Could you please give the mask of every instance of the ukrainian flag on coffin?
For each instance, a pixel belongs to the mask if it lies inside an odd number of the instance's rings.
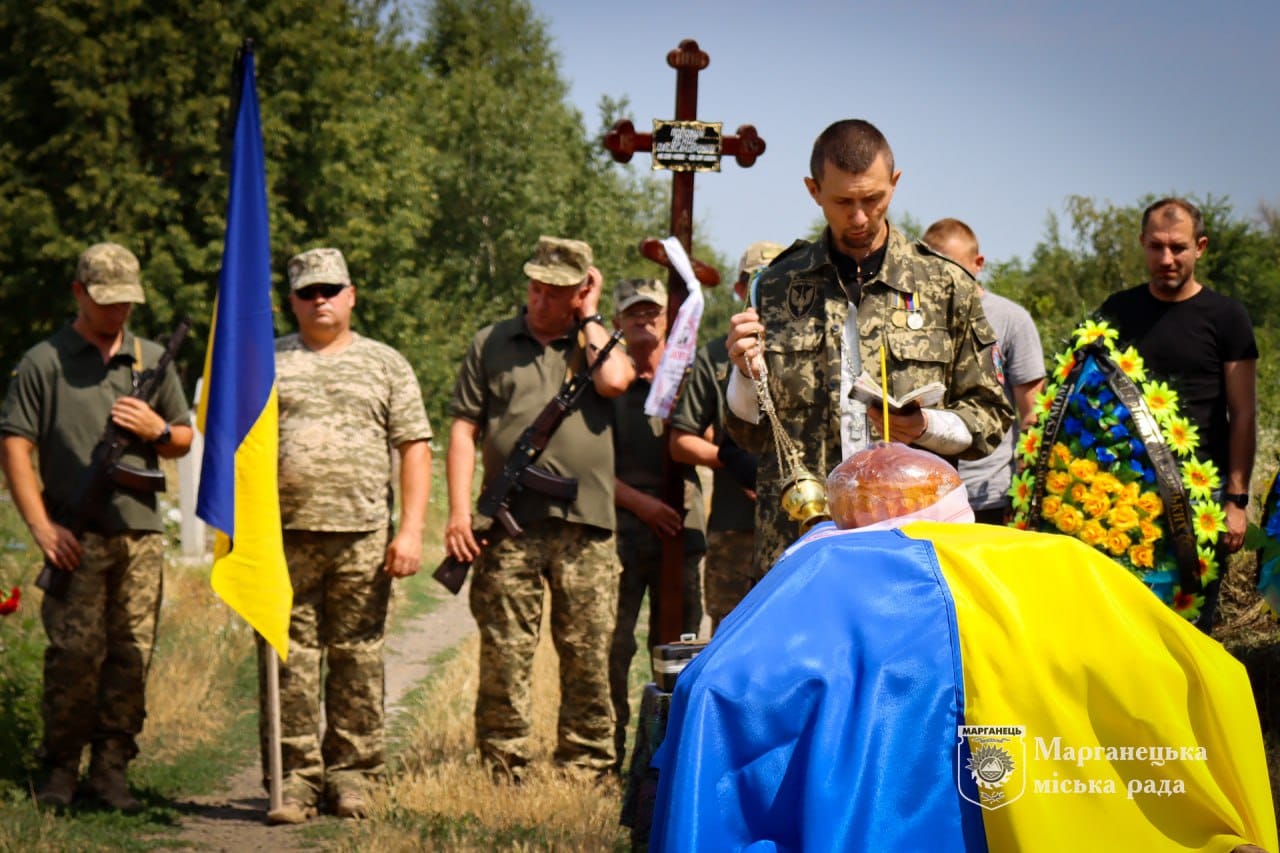
[[[1065,537],[978,525],[916,523],[896,531],[858,532],[819,526],[788,553],[723,623],[713,640],[677,679],[664,742],[653,760],[660,772],[652,839],[654,850],[921,851],[1107,851],[1230,850],[1243,842],[1277,850],[1277,836],[1261,735],[1248,678],[1239,662],[1156,599],[1137,579],[1091,548]]]

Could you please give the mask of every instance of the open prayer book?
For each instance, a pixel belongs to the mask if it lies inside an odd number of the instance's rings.
[[[899,414],[919,408],[935,407],[942,401],[946,390],[942,383],[935,381],[912,390],[900,398],[889,395],[888,401],[891,412]],[[881,409],[883,394],[879,381],[864,371],[854,383],[852,389],[852,396],[870,408]]]

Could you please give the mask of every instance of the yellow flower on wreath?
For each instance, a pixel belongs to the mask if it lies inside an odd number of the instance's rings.
[[[1159,495],[1153,491],[1142,492],[1136,499],[1135,503],[1138,509],[1144,513],[1148,518],[1154,519],[1159,517],[1163,512],[1163,502]]]
[[[1087,320],[1074,332],[1074,337],[1077,348],[1085,346],[1098,340],[1103,340],[1111,350],[1118,335],[1118,330],[1111,327],[1105,322],[1091,320]]]
[[[1177,456],[1188,457],[1193,454],[1198,444],[1198,428],[1185,417],[1171,417],[1162,429],[1163,438]]]
[[[1061,442],[1056,442],[1051,449],[1050,460],[1054,468],[1065,469],[1069,469],[1072,458],[1069,448]]]
[[[1161,528],[1145,518],[1139,520],[1139,529],[1141,537],[1143,543],[1152,543],[1159,540],[1163,534]]]
[[[1013,478],[1009,494],[1011,499],[1012,508],[1016,511],[1022,513],[1028,511],[1034,486],[1034,473],[1033,469],[1027,469]]]
[[[1042,517],[1052,520],[1063,505],[1062,499],[1057,496],[1049,495],[1044,498],[1041,504],[1041,513]]]
[[[1086,544],[1095,547],[1102,545],[1106,539],[1107,535],[1107,531],[1099,521],[1095,520],[1089,520],[1084,523],[1078,535],[1079,539]]]
[[[1037,461],[1041,446],[1043,432],[1041,428],[1037,427],[1028,430],[1020,436],[1018,443],[1018,456],[1028,465],[1034,465]]]
[[[1136,504],[1140,496],[1140,485],[1136,482],[1130,482],[1122,485],[1119,491],[1120,496],[1123,501],[1129,504]]]
[[[1071,501],[1077,505],[1083,505],[1088,497],[1092,493],[1089,486],[1085,482],[1077,481],[1071,487],[1068,495]]]
[[[1118,504],[1107,515],[1108,526],[1113,530],[1126,532],[1140,526],[1140,519],[1137,510],[1127,504]]]
[[[1225,513],[1221,507],[1210,501],[1202,501],[1194,504],[1192,508],[1193,514],[1193,524],[1198,542],[1204,542],[1212,544],[1217,542],[1219,534],[1226,529],[1225,520]]]
[[[1183,484],[1187,489],[1192,500],[1210,500],[1212,491],[1222,484],[1215,465],[1211,462],[1192,459],[1184,462],[1182,466]]]
[[[1178,400],[1178,394],[1164,382],[1152,381],[1142,385],[1143,398],[1152,414],[1159,423],[1164,424],[1173,414],[1177,410]]]
[[[1105,544],[1106,549],[1114,556],[1118,557],[1126,554],[1132,544],[1130,536],[1125,532],[1116,530],[1112,530],[1108,532]]]
[[[1070,461],[1069,466],[1069,470],[1072,476],[1081,481],[1088,483],[1092,481],[1098,471],[1097,463],[1093,460],[1085,458],[1077,458]]]
[[[1064,495],[1072,483],[1072,477],[1068,472],[1062,471],[1051,471],[1046,475],[1045,482],[1046,489],[1049,493],[1060,496]]]
[[[1143,359],[1134,347],[1130,346],[1122,352],[1118,352],[1114,356],[1115,363],[1126,376],[1135,383],[1145,381],[1146,377],[1145,366]]]
[[[1093,519],[1099,519],[1108,514],[1112,510],[1112,505],[1110,499],[1106,495],[1091,491],[1081,503],[1081,507],[1088,516]]]
[[[1154,549],[1152,545],[1147,543],[1131,546],[1128,552],[1129,559],[1135,567],[1143,569],[1151,569],[1154,565]]]
[[[1037,420],[1048,415],[1051,409],[1060,387],[1057,383],[1053,383],[1046,386],[1041,392],[1036,395],[1033,406],[1033,411],[1036,416]]]
[[[1064,503],[1053,516],[1053,521],[1060,531],[1069,535],[1074,535],[1079,532],[1084,523],[1084,517],[1078,508]]]
[[[1214,549],[1202,547],[1197,548],[1199,567],[1199,573],[1202,584],[1207,584],[1218,577],[1218,565]]]
[[[1055,364],[1051,376],[1055,380],[1055,384],[1063,382],[1066,380],[1075,365],[1075,356],[1073,351],[1055,354]]]

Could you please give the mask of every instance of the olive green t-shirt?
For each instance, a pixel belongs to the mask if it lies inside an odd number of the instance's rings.
[[[722,336],[699,348],[689,377],[673,410],[671,423],[673,427],[701,436],[709,426],[713,428],[713,440],[718,446],[724,439],[724,393],[728,384],[731,365],[727,353],[726,338]],[[707,529],[711,531],[745,531],[754,529],[755,505],[735,479],[723,468],[713,470],[713,491]]]
[[[68,325],[28,351],[12,374],[0,416],[0,434],[17,435],[35,443],[46,509],[59,523],[70,524],[69,514],[90,462],[92,451],[102,437],[115,400],[132,392],[135,338],[127,329],[118,352],[104,365],[97,347]],[[111,490],[110,500],[90,518],[85,528],[108,535],[128,530],[163,531],[163,524],[157,509],[156,494],[117,486]],[[190,411],[174,366],[170,365],[150,405],[171,424],[189,425]],[[158,457],[153,446],[139,438],[131,443],[121,461],[133,467],[156,469]],[[140,339],[143,370],[155,366],[164,349],[153,342]]]
[[[478,425],[486,483],[500,471],[522,433],[555,396],[566,379],[570,362],[580,371],[583,362],[574,331],[543,346],[530,334],[523,311],[517,316],[481,329],[474,337],[463,362],[449,406],[450,415]],[[614,460],[611,405],[591,387],[587,389],[577,409],[567,416],[537,460],[537,466],[550,473],[577,479],[577,498],[571,502],[549,497],[528,489],[519,490],[511,503],[512,513],[520,524],[556,517],[614,531]]]
[[[613,400],[616,474],[619,480],[649,495],[661,496],[666,446],[660,422],[658,432],[642,409],[652,386],[649,380],[637,377],[625,392]],[[700,484],[693,467],[680,465],[683,482],[685,549],[690,553],[706,552],[705,522]],[[619,530],[626,524],[643,527],[644,523],[624,509],[619,509]]]

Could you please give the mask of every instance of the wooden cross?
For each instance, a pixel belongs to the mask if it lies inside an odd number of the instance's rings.
[[[734,156],[740,166],[749,168],[765,150],[765,142],[751,125],[741,125],[735,135],[721,137],[717,155],[700,154],[689,166],[667,165],[673,172],[670,231],[681,243],[689,257],[693,259],[692,242],[694,178],[697,170],[719,170],[719,154]],[[657,600],[649,605],[658,608],[659,637],[650,639],[650,645],[679,639],[682,623],[683,536],[663,538],[663,561]],[[675,123],[692,123],[709,132],[709,126],[697,122],[697,74],[709,65],[710,57],[691,39],[686,39],[667,55],[667,64],[676,71]],[[654,146],[654,134],[637,132],[631,120],[621,120],[605,135],[604,146],[617,162],[628,163],[636,152],[648,152],[659,162]],[[683,508],[683,480],[679,466],[667,454],[664,458],[663,499],[676,509]],[[668,329],[687,294],[687,287],[682,277],[671,268],[668,280]],[[705,278],[694,261],[695,276],[705,284],[715,284]],[[666,263],[665,251],[661,259],[642,249],[646,256],[660,263]]]

